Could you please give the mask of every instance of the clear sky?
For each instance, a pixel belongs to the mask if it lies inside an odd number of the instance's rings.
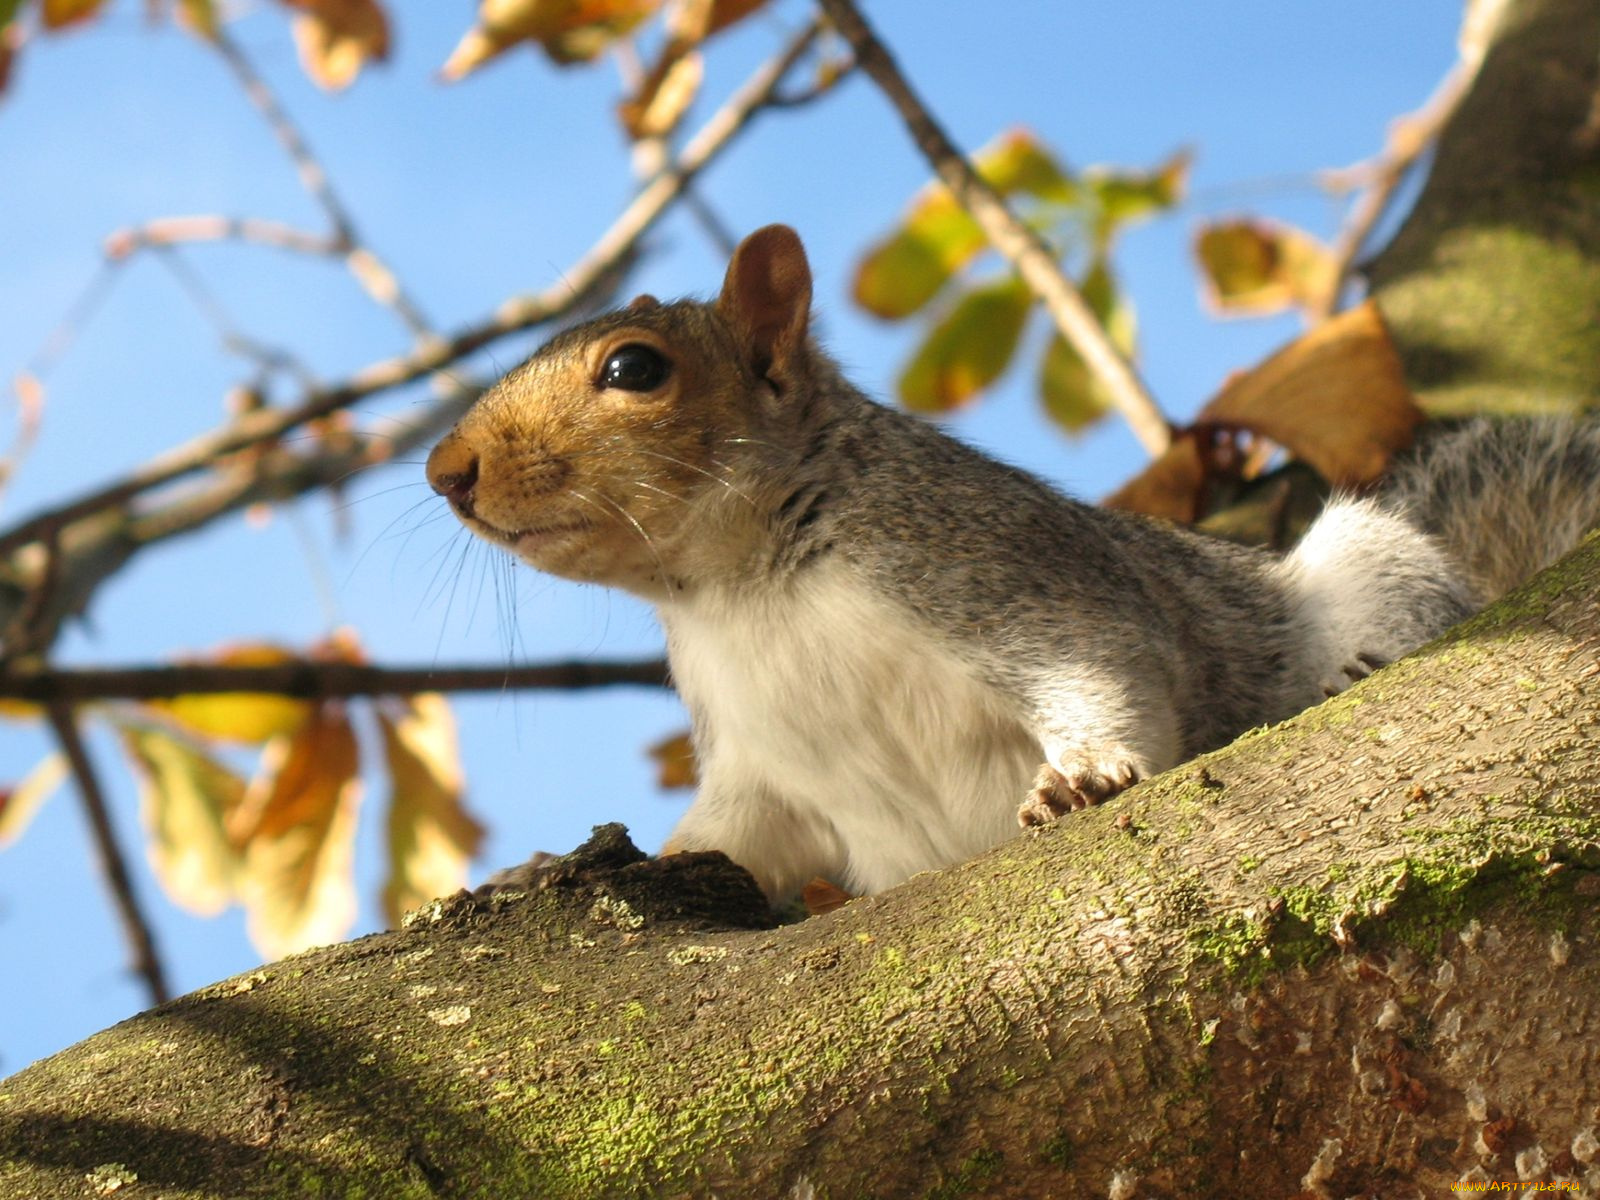
[[[869,13],[958,142],[971,149],[1012,125],[1030,126],[1069,164],[1153,165],[1183,145],[1196,150],[1190,200],[1175,214],[1129,232],[1117,260],[1139,316],[1143,372],[1169,414],[1190,414],[1225,378],[1297,332],[1293,319],[1220,323],[1202,312],[1187,243],[1200,217],[1260,211],[1330,236],[1341,209],[1314,186],[1314,172],[1371,156],[1391,119],[1421,103],[1455,56],[1456,0],[1352,0],[1336,6],[1241,0],[1203,6],[1138,0],[1116,5],[1027,0],[957,5],[880,0]],[[626,145],[610,114],[619,88],[611,65],[561,71],[523,50],[448,88],[434,78],[476,6],[392,1],[399,42],[393,61],[332,98],[305,82],[277,6],[251,3],[235,34],[304,129],[367,236],[442,330],[478,321],[505,297],[550,286],[609,223],[633,189]],[[358,481],[336,515],[325,498],[307,500],[256,529],[237,519],[148,553],[115,579],[59,647],[62,662],[146,662],[232,640],[270,638],[301,646],[348,623],[377,661],[503,663],[513,643],[522,658],[657,653],[661,642],[649,610],[625,597],[516,571],[509,599],[485,548],[470,547],[410,461]],[[26,366],[93,275],[105,234],[155,217],[199,213],[271,217],[316,230],[323,223],[259,119],[211,52],[184,34],[145,27],[141,4],[120,0],[96,27],[30,44],[0,112],[0,375]],[[736,232],[781,219],[801,230],[813,260],[823,335],[862,386],[887,395],[915,334],[851,311],[847,286],[853,259],[887,230],[929,173],[886,104],[864,79],[853,79],[816,106],[764,116],[704,179],[703,195]],[[41,441],[1,500],[0,525],[130,467],[219,420],[224,391],[246,373],[170,273],[149,259],[131,264],[50,375]],[[623,819],[644,848],[656,848],[688,797],[657,792],[644,746],[687,725],[671,696],[617,692],[479,697],[458,702],[473,807],[493,829],[474,876],[542,849],[569,849],[598,821]],[[70,788],[0,860],[0,1075],[143,1007]],[[335,268],[249,247],[208,247],[185,256],[243,331],[293,349],[327,380],[407,348],[407,333]],[[1137,443],[1115,422],[1073,442],[1039,416],[1029,371],[1016,371],[997,393],[949,422],[953,431],[1088,498],[1103,494],[1141,464]],[[177,990],[185,991],[255,965],[239,912],[201,921],[172,906],[145,867],[132,784],[113,741],[94,730],[90,741]],[[663,295],[715,292],[724,264],[696,225],[680,212],[660,226],[630,287]],[[701,116],[807,16],[799,0],[780,0],[711,50]],[[23,775],[51,746],[37,727],[0,726],[0,784]],[[375,927],[382,830],[369,818],[358,842],[363,932]],[[486,377],[515,363],[533,343],[508,339],[468,365]],[[403,418],[419,393],[362,407]],[[0,416],[2,446],[15,408],[8,397]]]

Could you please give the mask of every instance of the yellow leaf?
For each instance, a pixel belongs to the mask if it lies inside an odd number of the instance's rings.
[[[352,872],[353,841],[360,788],[356,739],[342,705],[326,704],[294,736],[275,738],[264,750],[259,768],[235,816],[236,840],[243,845],[244,863],[239,890],[248,911],[250,939],[265,956],[275,957],[338,940],[348,930],[356,909]]]
[[[559,64],[590,61],[660,7],[661,0],[481,0],[477,24],[466,33],[440,71],[446,81],[456,81],[506,50],[524,41],[540,45]]]
[[[390,861],[383,897],[386,918],[396,926],[404,914],[431,899],[455,891],[466,883],[466,865],[479,848],[485,830],[462,806],[463,784],[455,724],[446,698],[433,692],[408,696],[397,714],[378,710],[391,786],[388,820]]]
[[[367,61],[381,62],[388,58],[390,38],[387,17],[376,0],[283,0],[300,13],[292,26],[303,69],[312,80],[325,90],[339,90],[349,85]]]
[[[1265,221],[1237,220],[1212,223],[1202,228],[1195,240],[1195,252],[1203,274],[1207,303],[1220,315],[1264,315],[1295,305],[1315,306],[1323,302],[1336,280],[1336,269],[1330,250],[1313,236],[1291,227]]]
[[[219,23],[215,0],[177,0],[176,15],[180,24],[198,36],[210,42],[216,39]]]
[[[55,792],[67,775],[67,763],[60,753],[51,753],[37,764],[31,772],[10,789],[0,790],[0,848],[5,848],[17,840],[41,806]]]
[[[104,4],[106,0],[42,0],[41,11],[41,18],[44,29],[55,30],[91,18]]]
[[[665,738],[649,747],[648,753],[656,761],[658,770],[657,786],[663,789],[693,787],[698,781],[697,767],[691,736],[687,731]]]
[[[214,915],[234,900],[241,858],[227,831],[245,793],[244,781],[198,748],[159,728],[122,725],[119,730],[139,780],[141,816],[149,837],[149,859],[166,893],[180,906],[199,915]]]
[[[0,718],[19,722],[38,720],[44,716],[45,710],[43,706],[34,702],[7,697],[0,697]]]
[[[170,718],[188,730],[208,738],[215,738],[245,744],[261,744],[275,737],[294,734],[312,713],[314,703],[276,694],[243,692],[187,695],[149,702],[147,707]],[[270,666],[297,661],[298,657],[286,649],[269,643],[243,643],[227,647],[206,658],[194,660],[200,664],[237,667]]]
[[[1112,407],[1110,394],[1100,378],[1091,371],[1078,352],[1057,332],[1048,344],[1040,372],[1040,391],[1046,410],[1055,421],[1070,433],[1082,432]],[[1136,325],[1132,307],[1121,294],[1104,260],[1096,260],[1080,285],[1082,295],[1106,331],[1113,345],[1126,357],[1133,357],[1136,338]]]
[[[934,328],[913,357],[898,383],[901,402],[912,411],[945,412],[964,404],[998,378],[1010,362],[1034,299],[1032,293],[1017,277],[1011,276],[966,293]]]
[[[885,319],[900,319],[920,309],[940,291],[948,280],[986,247],[987,241],[975,221],[961,208],[943,184],[935,181],[919,191],[900,227],[872,248],[857,266],[852,295],[860,306]],[[973,163],[978,174],[1005,196],[1019,191],[1058,203],[1068,203],[1077,195],[1077,186],[1033,134],[1021,129],[1005,132],[974,154]]]
[[[703,62],[699,53],[689,51],[664,59],[645,79],[636,94],[618,106],[624,127],[633,139],[665,136],[677,126],[697,95],[703,79]]]

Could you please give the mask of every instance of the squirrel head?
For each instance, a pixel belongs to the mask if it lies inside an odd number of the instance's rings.
[[[749,235],[734,251],[718,301],[661,303],[650,296],[558,335],[488,391],[431,452],[426,477],[471,530],[545,571],[579,580],[625,587],[655,600],[707,573],[728,569],[758,546],[773,499],[773,471],[801,454],[815,357],[808,338],[812,277],[800,239],[790,228],[774,224]]]

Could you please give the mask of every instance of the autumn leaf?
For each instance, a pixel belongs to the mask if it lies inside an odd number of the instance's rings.
[[[179,24],[205,40],[214,41],[218,33],[219,21],[215,0],[178,0],[175,11]]]
[[[385,913],[391,925],[399,925],[401,916],[431,899],[454,891],[465,884],[467,862],[478,852],[485,830],[462,806],[463,782],[455,724],[447,701],[436,693],[422,693],[377,711],[391,784],[388,817],[390,872],[382,893]]]
[[[340,939],[353,920],[356,906],[352,872],[352,851],[360,788],[357,743],[343,705],[324,703],[294,735],[275,738],[263,751],[260,767],[236,812],[232,830],[245,855],[239,890],[248,911],[250,939],[264,955],[275,957]]]
[[[56,30],[91,18],[104,6],[105,0],[42,0],[40,14],[43,27],[48,30]]]
[[[388,58],[390,38],[387,16],[376,0],[281,0],[289,7],[298,11],[293,30],[303,69],[316,84],[326,90],[342,90],[353,81],[367,61],[382,62]]]
[[[1198,416],[1195,425],[1247,431],[1283,447],[1335,486],[1356,487],[1379,478],[1395,452],[1408,446],[1424,417],[1405,382],[1403,369],[1375,303],[1369,302],[1328,320],[1252,369],[1231,379]],[[1167,452],[1106,500],[1106,505],[1179,520],[1195,520],[1208,469],[1195,436],[1177,438]]]
[[[295,733],[314,711],[312,702],[274,694],[240,692],[184,695],[150,702],[145,707],[204,737],[252,745]],[[272,666],[297,661],[298,656],[279,646],[266,643],[245,643],[226,647],[196,664],[226,667]]]
[[[40,808],[53,795],[67,775],[67,763],[60,753],[51,753],[38,763],[25,777],[9,788],[0,789],[0,849],[7,847],[17,840]]]
[[[975,289],[963,295],[929,334],[898,381],[901,404],[913,411],[944,412],[962,405],[998,378],[1012,358],[1033,301],[1033,294],[1021,280],[1011,276]]]
[[[899,319],[919,310],[941,290],[950,278],[988,245],[978,224],[963,210],[943,184],[935,182],[920,191],[900,226],[865,255],[857,267],[853,285],[854,300],[866,310],[886,319]],[[1077,198],[1077,187],[1042,144],[1027,130],[1010,130],[974,155],[974,169],[1003,196],[1022,192],[1064,205]]]
[[[1201,229],[1193,246],[1200,266],[1208,305],[1221,316],[1271,314],[1296,305],[1315,309],[1322,305],[1337,279],[1337,268],[1329,248],[1309,234],[1288,226],[1260,220],[1239,220],[1210,223]]]
[[[1255,369],[1230,381],[1202,412],[1202,420],[1246,429],[1274,441],[1311,466],[1334,487],[1358,487],[1380,478],[1394,453],[1408,446],[1424,417],[1405,381],[1404,370],[1375,301],[1368,301],[1327,321],[1267,359]]]
[[[821,915],[841,907],[850,902],[854,897],[828,880],[818,877],[806,884],[801,893],[801,900],[808,914],[812,916]]]
[[[674,129],[688,110],[701,86],[704,68],[701,56],[690,49],[663,59],[645,79],[636,94],[619,105],[619,114],[624,127],[633,140],[664,136]]]
[[[540,45],[555,62],[562,64],[591,61],[613,42],[626,34],[658,9],[662,0],[480,0],[478,23],[464,35],[441,69],[441,78],[453,83],[510,48],[524,42]]]
[[[695,786],[698,781],[697,766],[690,733],[685,731],[660,740],[648,748],[649,755],[657,763],[657,786],[663,790]]]
[[[246,791],[244,781],[197,746],[160,728],[119,723],[119,733],[139,781],[141,818],[149,836],[148,854],[158,879],[172,900],[187,910],[202,915],[214,915],[235,899],[241,858],[228,830]]]
[[[1051,339],[1041,363],[1039,385],[1041,398],[1050,417],[1070,433],[1081,432],[1112,408],[1111,395],[1099,376],[1090,369],[1075,349],[1057,332]],[[1136,323],[1132,307],[1117,287],[1106,262],[1097,259],[1079,287],[1086,302],[1105,328],[1112,343],[1125,357],[1133,358],[1136,340]]]
[[[1191,151],[1180,150],[1155,169],[1143,171],[1101,167],[1091,168],[1084,172],[1083,185],[1096,201],[1092,237],[1097,254],[1103,254],[1122,227],[1171,208],[1182,200],[1192,159]]]

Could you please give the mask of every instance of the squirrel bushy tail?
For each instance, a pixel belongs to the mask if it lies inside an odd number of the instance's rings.
[[[1500,420],[1479,419],[1430,435],[1398,465],[1389,483],[1372,497],[1336,497],[1278,567],[1286,590],[1297,603],[1307,644],[1308,683],[1330,695],[1375,666],[1402,656],[1499,597],[1572,549],[1589,529],[1600,527],[1600,422],[1567,418]]]
[[[1398,510],[1440,541],[1465,575],[1474,608],[1488,604],[1571,550],[1589,530],[1600,526],[1600,420],[1562,417],[1507,420],[1476,419],[1429,436],[1401,466],[1380,496],[1380,503]]]

